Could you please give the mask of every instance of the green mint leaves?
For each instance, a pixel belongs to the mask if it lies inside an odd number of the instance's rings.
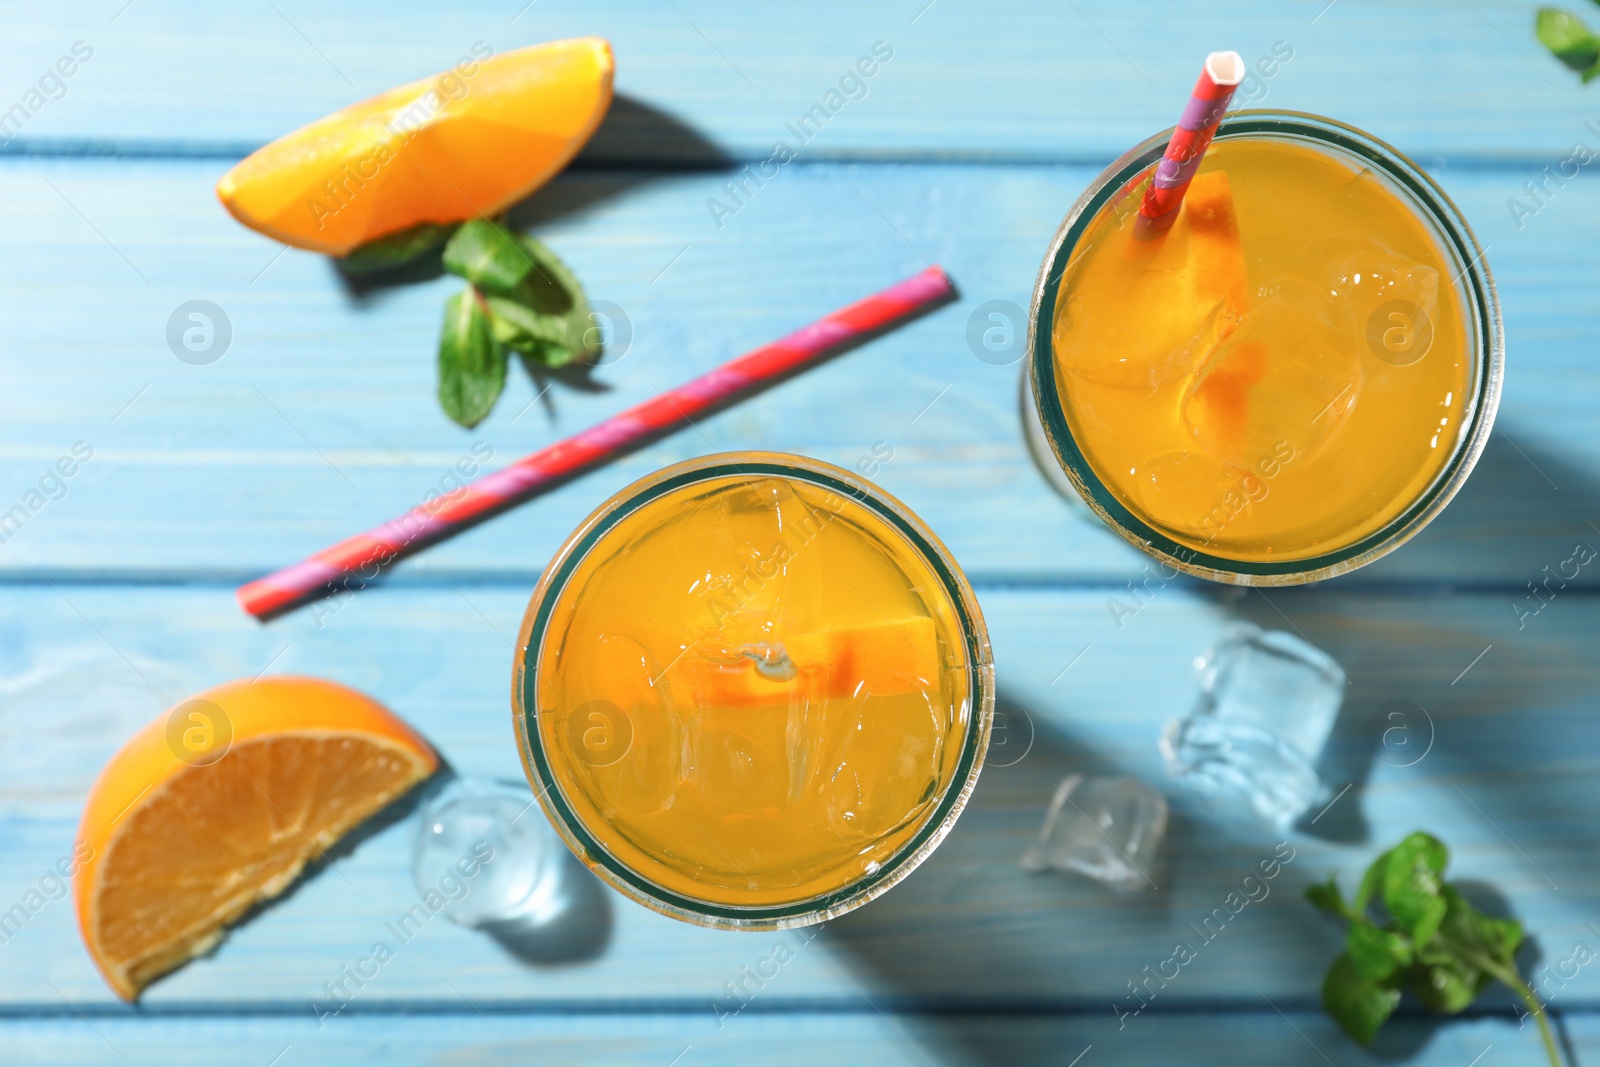
[[[422,224],[362,245],[340,260],[341,269],[351,276],[378,274],[406,266],[442,245],[441,261],[444,269],[467,280],[470,287],[447,301],[438,350],[438,398],[446,414],[461,426],[471,429],[489,415],[502,392],[511,353],[516,353],[531,377],[578,362],[592,361],[601,351],[601,331],[595,326],[582,286],[564,263],[540,242],[486,218],[455,225]]]
[[[1344,953],[1333,963],[1321,989],[1324,1008],[1350,1037],[1367,1046],[1400,1003],[1403,990],[1409,988],[1428,1009],[1449,1015],[1463,1011],[1495,980],[1511,988],[1537,1018],[1551,1065],[1562,1065],[1542,1006],[1519,974],[1513,957],[1525,938],[1520,922],[1492,918],[1478,911],[1443,878],[1449,855],[1443,843],[1429,834],[1416,831],[1379,857],[1367,871],[1354,899],[1347,904],[1335,879],[1306,889],[1307,900],[1320,909],[1349,922]],[[1377,920],[1372,915],[1373,905],[1382,905]]]
[[[1538,10],[1535,21],[1535,34],[1539,41],[1566,66],[1580,74],[1584,83],[1600,75],[1600,38],[1580,18],[1561,9],[1546,7]]]
[[[481,218],[460,225],[443,249],[443,267],[469,281],[469,289],[448,301],[439,350],[439,399],[447,415],[468,429],[488,417],[502,389],[511,352],[517,353],[530,374],[592,359],[599,351],[599,331],[591,328],[588,305],[582,287],[565,265],[543,243]]]
[[[1322,997],[1324,1008],[1348,1035],[1365,1046],[1371,1044],[1380,1028],[1396,1009],[1402,996],[1399,982],[1387,980],[1376,980],[1364,976],[1348,952],[1339,957],[1330,969],[1324,983]]]
[[[341,268],[350,276],[360,276],[390,271],[412,262],[445,242],[457,228],[453,225],[429,224],[425,223],[364,244],[340,259]]]
[[[479,423],[490,413],[504,386],[507,360],[504,352],[494,339],[490,317],[480,295],[470,288],[447,299],[438,355],[438,398],[445,412],[457,423],[469,428]]]
[[[446,245],[442,256],[445,269],[466,279],[483,292],[506,296],[515,295],[535,267],[534,259],[520,246],[518,237],[501,225],[483,220],[472,220],[462,225]]]

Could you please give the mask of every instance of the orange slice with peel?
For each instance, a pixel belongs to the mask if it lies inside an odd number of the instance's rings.
[[[532,193],[568,163],[596,130],[611,103],[614,62],[608,41],[591,36],[536,45],[480,60],[469,56],[450,70],[388,91],[324,117],[261,148],[232,168],[217,184],[217,197],[241,223],[287,244],[340,257],[368,242],[424,224],[449,224],[480,216],[493,216]]]
[[[79,850],[88,856],[76,875],[75,894],[84,944],[109,985],[123,998],[134,999],[149,982],[217,944],[227,926],[258,902],[281,894],[310,862],[349,831],[437,770],[438,758],[420,735],[375,701],[342,685],[307,677],[276,677],[224,684],[186,701],[141,729],[104,767],[88,798],[79,833]]]

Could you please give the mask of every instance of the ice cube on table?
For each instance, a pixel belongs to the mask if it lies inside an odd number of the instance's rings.
[[[1291,823],[1327,794],[1315,767],[1339,712],[1347,682],[1343,671],[1330,656],[1296,636],[1246,625],[1232,629],[1196,662],[1200,691],[1197,706],[1187,718],[1170,722],[1160,742],[1170,772],[1183,784],[1224,803],[1244,805],[1259,817],[1281,825]]]
[[[1307,456],[1332,437],[1354,406],[1362,384],[1361,343],[1349,316],[1330,293],[1308,283],[1284,282],[1270,295],[1255,303],[1236,329],[1211,349],[1189,384],[1181,402],[1182,421],[1191,436],[1206,451],[1247,470],[1280,454],[1287,445],[1298,456]]]
[[[1129,777],[1108,778],[1073,775],[1061,781],[1045,817],[1038,841],[1025,852],[1020,863],[1027,871],[1069,870],[1127,891],[1154,886],[1148,874],[1166,829],[1169,808],[1163,794]]]
[[[427,900],[442,900],[442,912],[455,923],[471,927],[492,927],[512,922],[537,925],[554,921],[561,910],[564,848],[527,787],[485,779],[461,778],[453,780],[423,808],[414,845],[413,875],[418,892]]]

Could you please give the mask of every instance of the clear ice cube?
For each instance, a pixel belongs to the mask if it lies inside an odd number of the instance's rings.
[[[1021,865],[1029,871],[1070,870],[1123,890],[1137,890],[1154,885],[1148,874],[1167,827],[1168,805],[1163,794],[1130,777],[1108,778],[1073,775],[1061,781],[1046,814],[1038,839],[1023,855]]]
[[[714,811],[729,817],[752,817],[776,813],[791,793],[791,756],[787,743],[789,710],[787,702],[745,707],[732,707],[696,702],[700,704],[689,717],[687,780],[693,783],[704,803]],[[743,657],[734,669],[742,673],[755,670]]]
[[[1211,649],[1195,661],[1201,696],[1189,717],[1169,723],[1160,743],[1171,774],[1189,787],[1224,802],[1243,804],[1263,819],[1285,826],[1327,795],[1315,767],[1342,705],[1346,681],[1344,672],[1330,656],[1296,636],[1246,625],[1232,629]]]
[[[1203,449],[1247,470],[1290,447],[1298,457],[1311,453],[1331,437],[1354,406],[1362,384],[1361,343],[1346,310],[1332,293],[1307,283],[1286,281],[1252,306],[1238,327],[1213,347],[1187,387],[1180,407],[1185,428]]]
[[[568,704],[560,720],[570,751],[590,769],[590,774],[609,782],[607,790],[617,813],[639,818],[670,807],[680,779],[683,760],[682,720],[670,670],[675,649],[654,651],[627,634],[614,632],[603,634],[584,651],[586,671],[571,673],[564,696]]]
[[[537,925],[555,920],[561,910],[564,848],[527,787],[479,779],[456,779],[423,808],[414,845],[413,874],[417,890],[426,900],[441,899],[443,914],[460,925],[478,927],[515,922]]]
[[[844,839],[882,837],[915,816],[936,791],[939,778],[939,728],[933,703],[920,693],[881,701],[867,711],[846,702],[836,711],[838,733],[842,734],[842,752],[824,787],[831,827]]]
[[[1348,235],[1326,243],[1323,250],[1335,269],[1335,287],[1353,336],[1377,359],[1392,366],[1408,366],[1421,361],[1431,349],[1433,330],[1438,322],[1441,281],[1437,269],[1408,259],[1370,235]]]
[[[790,528],[806,511],[805,503],[787,482],[770,477],[717,491],[703,504],[717,515],[708,535],[688,538],[685,549],[700,558],[725,561],[723,572],[710,575],[704,593],[707,633],[715,632],[729,650],[768,639],[782,619],[785,607],[782,596],[787,559],[781,548],[791,540]],[[696,527],[704,528],[704,519],[696,519]]]
[[[1197,451],[1175,450],[1159,454],[1133,468],[1128,483],[1133,500],[1147,516],[1158,516],[1163,524],[1181,529],[1208,541],[1220,535],[1251,503],[1251,492],[1259,483],[1248,470],[1233,466]]]

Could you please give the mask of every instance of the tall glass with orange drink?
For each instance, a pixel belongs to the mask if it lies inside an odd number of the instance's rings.
[[[993,668],[986,632],[970,588],[944,547],[909,510],[873,485],[830,465],[786,454],[739,453],[680,463],[621,491],[586,520],[557,556],[534,593],[524,621],[513,688],[516,728],[529,780],[570,848],[602,877],[634,899],[674,917],[709,926],[761,929],[814,923],[857,907],[905,877],[949,831],[975,781],[987,746],[993,702]]]
[[[1419,532],[1460,488],[1489,436],[1500,391],[1503,349],[1498,303],[1482,253],[1460,213],[1431,179],[1397,151],[1358,130],[1307,114],[1245,111],[1223,121],[1168,232],[1152,240],[1135,225],[1140,196],[1169,136],[1155,136],[1110,166],[1082,196],[1060,228],[1036,284],[1030,326],[1029,365],[1036,451],[1104,521],[1137,547],[1191,574],[1242,584],[1288,584],[1328,577],[1371,562]]]

